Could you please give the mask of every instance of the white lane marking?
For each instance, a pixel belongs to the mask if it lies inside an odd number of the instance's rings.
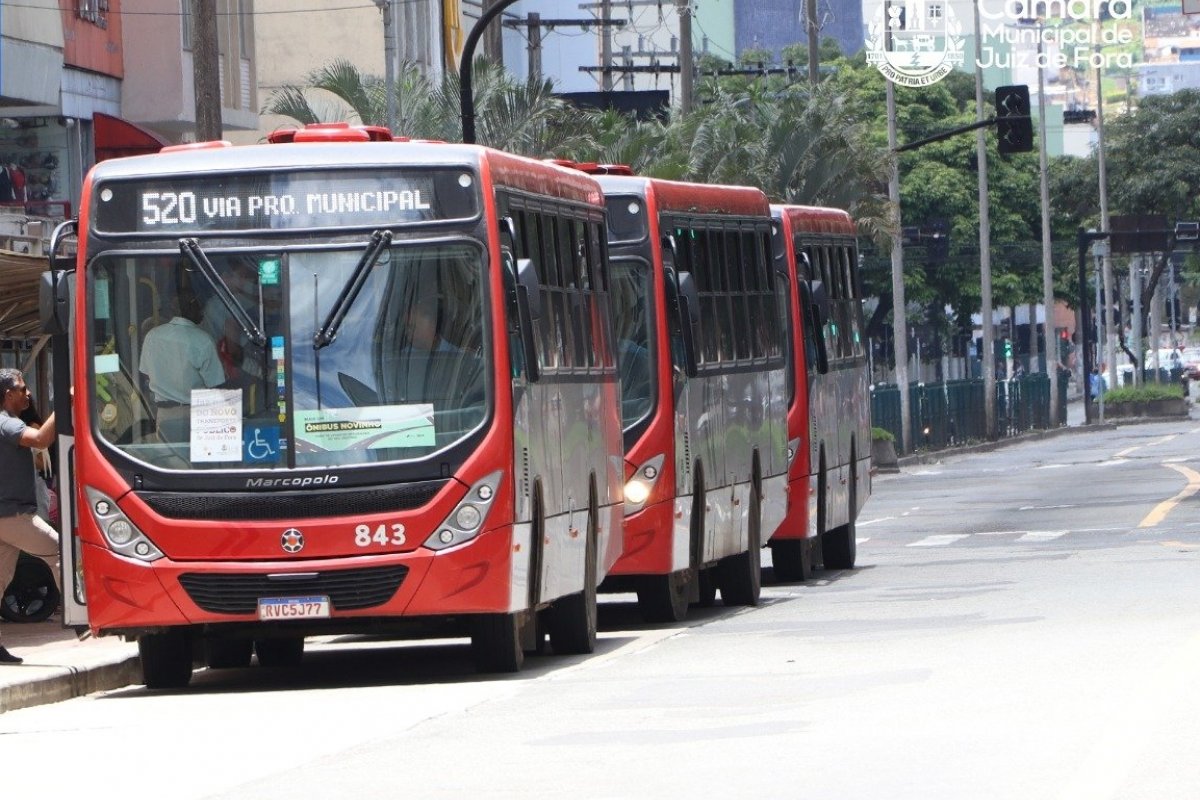
[[[1028,531],[1017,539],[1018,542],[1023,541],[1049,541],[1060,537],[1070,532],[1067,530],[1058,530],[1056,531]]]
[[[977,532],[971,535],[993,536],[1008,535],[1016,535],[1024,533],[1026,532],[1022,530],[999,530],[995,531],[983,531]]]
[[[1135,445],[1127,448],[1114,454],[1113,458],[1122,458],[1139,449],[1144,445]]]
[[[1076,465],[1068,464],[1046,464],[1044,465],[1040,465],[1034,468],[1037,469],[1058,469],[1070,467]]]
[[[856,544],[861,544],[870,541],[870,537],[856,537]]]
[[[1102,467],[1118,466],[1124,464],[1128,463],[1128,459],[1118,458],[1098,463],[1097,466]]]
[[[1023,506],[1018,509],[1020,511],[1043,510],[1062,509],[1066,509],[1078,507],[1076,504],[1063,504],[1060,505]]]
[[[857,523],[858,527],[861,527],[879,522],[896,519],[896,517],[890,516],[885,516],[885,517],[873,519],[872,520],[860,521]]]
[[[928,536],[920,540],[908,544],[909,547],[928,547],[943,546],[951,544],[961,539],[967,538],[970,534],[943,534]]]
[[[1178,434],[1169,434],[1157,440],[1148,443],[1147,446],[1151,446],[1159,444],[1164,444],[1171,441],[1176,438],[1177,438]]]

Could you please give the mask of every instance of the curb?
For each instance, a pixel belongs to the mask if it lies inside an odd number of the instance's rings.
[[[898,458],[898,466],[894,469],[880,468],[879,472],[899,472],[901,467],[913,465],[936,463],[946,457],[992,451],[1010,445],[1054,437],[1065,434],[1113,430],[1119,426],[1156,423],[1192,419],[1190,413],[1185,415],[1153,417],[1123,417],[1107,420],[1103,423],[1086,424],[1031,431],[990,442],[984,442],[939,450],[908,455]]]
[[[31,672],[36,669],[39,675],[12,684],[0,686],[0,713],[29,707],[58,702],[102,691],[108,691],[141,683],[142,677],[138,656],[135,654],[81,666],[40,666],[28,663],[24,666],[6,667],[15,671]]]

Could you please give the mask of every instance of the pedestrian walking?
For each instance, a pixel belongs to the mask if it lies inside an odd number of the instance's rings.
[[[31,404],[29,389],[20,370],[3,367],[0,371],[0,394],[2,398],[0,409],[0,591],[12,581],[21,551],[41,559],[50,567],[56,581],[60,580],[58,534],[50,524],[39,516],[34,465],[34,448],[47,449],[55,438],[55,418],[52,412],[40,428],[29,427],[20,417]],[[20,664],[22,659],[10,653],[0,643],[0,664]]]

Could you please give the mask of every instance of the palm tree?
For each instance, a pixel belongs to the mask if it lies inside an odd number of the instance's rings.
[[[534,157],[569,155],[589,142],[586,126],[578,125],[578,114],[565,102],[555,96],[551,80],[516,80],[500,66],[481,59],[475,64],[474,83],[479,143]],[[348,119],[367,124],[386,125],[386,87],[380,78],[364,75],[348,61],[338,60],[309,74],[307,86],[285,86],[272,96],[263,111],[290,117],[301,124]],[[447,75],[439,85],[433,85],[413,63],[404,63],[396,81],[397,118],[394,133],[401,137],[460,141],[460,83],[457,75]]]

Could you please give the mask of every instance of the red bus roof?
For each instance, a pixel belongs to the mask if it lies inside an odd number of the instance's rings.
[[[786,217],[792,228],[794,233],[820,233],[851,236],[857,235],[856,225],[847,211],[835,208],[777,204],[771,206],[772,214],[781,218]]]
[[[596,179],[607,193],[633,192],[645,196],[649,202],[653,202],[659,213],[684,213],[721,214],[739,216],[770,216],[770,207],[767,197],[760,189],[753,187],[690,183],[642,177],[630,177],[611,175],[599,175]]]

